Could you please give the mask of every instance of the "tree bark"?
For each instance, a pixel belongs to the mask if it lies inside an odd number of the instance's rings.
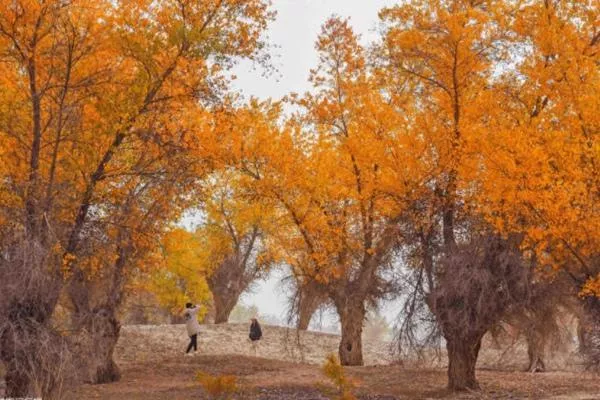
[[[315,283],[310,282],[304,284],[299,290],[298,297],[299,295],[297,306],[298,315],[297,328],[300,330],[307,330],[313,315],[319,307],[327,301],[327,293]]]
[[[600,299],[596,297],[590,296],[584,299],[583,308],[583,313],[578,329],[579,349],[583,357],[586,368],[591,370],[600,371]]]
[[[362,333],[365,314],[364,302],[345,302],[345,304],[337,307],[341,325],[341,339],[339,347],[339,356],[341,364],[345,366],[363,366],[362,339]]]
[[[448,368],[448,388],[453,391],[474,390],[479,389],[479,385],[476,379],[475,372],[476,364],[478,355],[481,345],[482,336],[478,335],[474,337],[446,338],[446,345],[449,363]]]
[[[91,336],[92,342],[93,356],[91,360],[89,380],[92,384],[112,383],[119,380],[121,376],[119,368],[113,359],[114,350],[119,338],[120,330],[120,325],[112,310],[105,308],[100,308],[93,313],[93,317],[88,325],[89,332]]]
[[[72,317],[73,329],[80,333],[84,346],[79,351],[90,355],[83,359],[80,367],[83,372],[83,379],[88,383],[95,384],[115,382],[120,379],[119,369],[113,359],[114,350],[120,334],[120,324],[116,316],[116,307],[105,305],[92,309],[89,299],[89,288],[83,274],[74,277],[68,288],[69,295],[74,308]]]
[[[201,322],[203,324],[214,324],[215,322],[215,312],[214,297],[213,300],[208,306],[207,311],[204,315],[204,316]]]
[[[217,324],[227,323],[229,319],[231,313],[238,301],[240,293],[239,295],[236,291],[232,291],[228,293],[224,291],[216,291],[213,293],[214,305],[214,323]]]
[[[542,333],[534,329],[531,329],[527,331],[526,337],[528,349],[528,355],[529,361],[528,372],[545,372],[545,365],[544,361],[545,351],[545,341],[544,337]]]
[[[115,382],[120,379],[120,371],[113,359],[114,349],[117,343],[120,332],[120,325],[112,310],[102,307],[91,311],[84,315],[75,316],[74,320],[79,319],[78,327],[79,335],[79,345],[78,352],[86,354],[86,357],[80,358],[78,366],[81,374],[80,378],[85,382],[91,384],[99,384]]]
[[[215,315],[214,324],[227,323],[230,315],[238,301],[240,296],[247,288],[254,278],[254,274],[247,271],[247,267],[248,257],[244,256],[252,249],[248,249],[243,255],[240,251],[226,258],[212,274],[208,277],[207,282],[213,295],[214,311]],[[254,246],[254,240],[251,240],[248,246]]]
[[[298,322],[297,329],[307,331],[312,317],[320,304],[319,302],[315,301],[315,299],[303,298],[300,303],[298,307]]]

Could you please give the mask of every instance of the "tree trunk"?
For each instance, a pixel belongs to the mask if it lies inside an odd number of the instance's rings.
[[[319,307],[327,301],[327,293],[316,283],[310,282],[304,284],[300,289],[298,301],[298,315],[297,328],[300,330],[307,330],[313,315]]]
[[[203,324],[214,324],[215,318],[215,310],[214,299],[213,301],[209,303],[207,310],[201,322]]]
[[[95,384],[115,382],[120,379],[119,369],[113,359],[113,353],[120,334],[120,324],[116,317],[116,306],[105,305],[92,309],[89,299],[89,289],[83,275],[76,275],[70,283],[68,290],[73,307],[72,322],[74,330],[80,333],[82,339],[80,353],[89,354],[89,356],[82,359],[80,369],[83,374],[82,379],[88,383]]]
[[[88,375],[86,380],[92,384],[112,383],[119,380],[121,375],[118,367],[113,358],[114,350],[119,338],[120,330],[120,325],[115,315],[114,311],[107,308],[100,308],[93,311],[90,318],[87,321],[85,328],[89,335],[91,356],[88,359]]]
[[[227,323],[229,319],[231,313],[238,301],[240,293],[239,295],[236,291],[232,291],[228,293],[223,291],[216,291],[213,293],[214,305],[214,323],[217,324]]]
[[[318,304],[315,302],[310,302],[301,302],[299,306],[298,313],[298,322],[297,329],[307,331],[313,315],[318,307]]]
[[[578,333],[579,345],[579,349],[582,354],[586,368],[591,370],[600,371],[600,299],[594,296],[589,296],[584,299],[583,310],[583,314],[579,324]]]
[[[207,282],[213,297],[215,317],[214,322],[216,324],[227,323],[230,315],[235,306],[238,302],[240,296],[259,275],[260,269],[255,262],[250,261],[257,242],[256,242],[260,232],[256,226],[248,233],[240,237],[238,237],[229,220],[227,220],[227,213],[222,209],[223,215],[227,221],[231,238],[236,245],[235,251],[224,259],[213,273],[208,276]]]
[[[478,355],[481,345],[482,336],[477,336],[473,337],[446,338],[446,344],[449,364],[448,367],[448,388],[453,391],[472,390],[480,389],[475,374],[475,369]]]
[[[365,314],[364,304],[361,302],[345,302],[344,306],[338,307],[338,312],[340,317],[341,327],[341,339],[339,347],[339,355],[341,364],[345,366],[363,366],[362,341],[362,333]]]
[[[545,340],[542,332],[535,329],[531,329],[527,331],[526,341],[527,339],[528,353],[529,362],[528,371],[531,372],[545,372],[545,365],[544,361],[545,351]]]

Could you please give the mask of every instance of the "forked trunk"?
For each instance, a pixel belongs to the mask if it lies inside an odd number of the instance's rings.
[[[351,303],[346,303],[342,309],[338,308],[338,312],[340,317],[341,327],[341,339],[339,347],[339,355],[341,364],[345,366],[363,366],[362,339],[362,333],[365,314],[364,304],[353,302]]]
[[[545,372],[545,365],[544,361],[545,351],[545,340],[542,333],[532,329],[527,332],[527,337],[528,355],[529,361],[528,372]]]
[[[482,336],[473,336],[475,337],[446,338],[446,344],[449,364],[448,367],[448,388],[453,391],[473,390],[480,389],[475,374],[476,363],[481,344]]]

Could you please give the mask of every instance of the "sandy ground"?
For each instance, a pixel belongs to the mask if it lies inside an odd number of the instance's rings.
[[[234,375],[239,379],[241,390],[235,399],[294,400],[315,400],[328,399],[322,393],[323,388],[330,388],[319,368],[328,353],[337,352],[339,336],[312,332],[302,333],[299,338],[294,330],[267,326],[263,327],[264,337],[255,353],[248,341],[246,325],[229,324],[217,326],[203,326],[199,341],[200,352],[191,357],[182,355],[188,340],[183,326],[174,325],[148,326],[124,326],[116,350],[115,357],[122,370],[122,381],[104,385],[83,385],[71,390],[66,399],[164,400],[209,399],[194,378],[197,372],[202,371],[215,375]],[[552,357],[547,364],[557,370],[542,374],[515,372],[527,361],[522,349],[516,348],[509,353],[489,345],[483,350],[477,374],[482,391],[454,394],[446,392],[447,377],[443,359],[437,364],[441,367],[416,368],[391,364],[390,343],[364,343],[364,355],[367,366],[347,368],[348,374],[359,383],[356,393],[361,400],[423,399],[483,399],[600,400],[600,380],[598,375],[574,371],[578,369],[577,356],[566,354]],[[498,356],[503,356],[502,371],[488,368],[498,366]]]
[[[248,324],[223,324],[219,325],[202,325],[197,344],[204,354],[213,355],[244,355],[278,360],[299,362],[320,365],[328,353],[338,353],[339,335],[316,332],[302,332],[274,326],[262,326],[263,337],[255,352],[249,344],[248,333]],[[163,358],[184,352],[189,342],[184,325],[149,325],[145,326],[124,326],[121,331],[121,335],[116,351],[117,360],[126,362],[159,361]],[[393,359],[390,352],[392,344],[383,342],[363,344],[364,359],[367,365],[389,364]]]
[[[194,380],[195,371],[203,371],[213,374],[231,374],[239,377],[243,392],[236,399],[283,399],[313,400],[326,399],[317,388],[326,384],[318,366],[234,355],[220,356],[199,354],[193,357],[176,356],[166,359],[159,363],[127,363],[122,365],[123,379],[117,383],[93,386],[86,385],[69,394],[69,399],[161,400],[206,399],[201,387]],[[408,369],[398,366],[348,367],[349,375],[360,383],[356,394],[362,399],[390,400],[395,399],[552,399],[574,399],[585,400],[600,399],[600,381],[596,375],[567,372],[554,372],[539,374],[518,372],[478,371],[478,377],[482,387],[482,391],[455,395],[445,391],[446,373],[444,369],[428,369],[424,370]]]
[[[217,326],[203,326],[199,339],[200,352],[191,358],[182,355],[187,343],[184,328],[176,325],[124,327],[116,352],[116,357],[122,367],[123,379],[115,384],[80,387],[69,395],[70,400],[88,398],[121,400],[150,399],[160,400],[206,399],[204,392],[194,378],[196,372],[202,371],[217,375],[236,375],[239,379],[243,390],[236,399],[283,399],[312,400],[327,399],[320,390],[328,385],[319,368],[326,354],[337,351],[340,336],[311,332],[302,333],[299,338],[295,332],[283,328],[267,326],[263,327],[264,337],[255,353],[247,340],[247,325],[228,324]],[[446,392],[447,377],[443,359],[438,368],[416,369],[391,364],[390,343],[364,343],[365,367],[347,368],[350,376],[359,382],[357,394],[362,400],[423,399],[489,399],[600,400],[600,380],[598,376],[581,372],[563,372],[557,371],[541,374],[490,370],[501,355],[512,362],[516,368],[527,361],[522,349],[514,349],[513,354],[488,346],[482,353],[478,378],[482,387],[482,391],[457,395]],[[550,365],[576,369],[576,357],[563,354],[553,356]]]

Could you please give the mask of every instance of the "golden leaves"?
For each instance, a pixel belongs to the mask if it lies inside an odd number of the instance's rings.
[[[210,290],[206,281],[206,277],[209,272],[206,260],[207,254],[198,236],[179,228],[171,231],[165,235],[160,248],[146,260],[145,272],[140,278],[140,287],[154,294],[160,304],[175,314],[179,313],[184,303],[193,301],[208,304],[211,298]],[[201,310],[204,314],[206,310],[204,306]]]
[[[224,158],[216,126],[215,100],[227,93],[228,71],[236,58],[261,58],[264,41],[262,33],[273,16],[267,0],[181,1],[66,1],[0,0],[0,154],[2,158],[0,196],[0,224],[10,233],[20,234],[34,227],[32,235],[65,253],[51,269],[71,273],[76,268],[92,281],[116,276],[114,286],[120,288],[132,271],[145,271],[145,263],[165,272],[156,265],[156,244],[186,208],[196,204],[197,183]],[[171,255],[166,261],[171,269],[180,270],[184,264],[199,262],[191,249],[178,247],[177,241],[190,243],[184,235],[166,244]],[[166,286],[181,284],[164,274],[156,278]],[[190,278],[199,291],[199,300],[206,291],[201,282]]]

